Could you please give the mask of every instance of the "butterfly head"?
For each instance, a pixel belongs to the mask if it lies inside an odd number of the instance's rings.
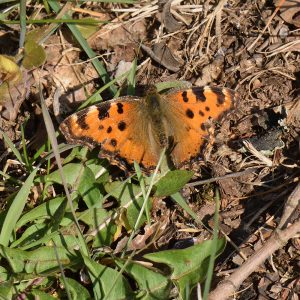
[[[155,90],[156,91],[151,91],[151,93],[148,93],[146,97],[145,98],[145,103],[147,107],[148,112],[153,116],[157,115],[161,113],[161,103],[160,98],[161,98],[157,91]]]

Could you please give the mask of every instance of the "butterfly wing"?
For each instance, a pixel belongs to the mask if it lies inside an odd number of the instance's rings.
[[[171,154],[174,164],[178,167],[182,166],[188,161],[198,155],[202,147],[206,142],[208,134],[208,130],[205,125],[210,120],[218,120],[233,107],[234,100],[235,96],[234,91],[226,88],[202,87],[204,88],[196,87],[190,89],[171,92],[163,98],[164,114],[167,121],[169,134],[174,138],[174,147]]]
[[[149,138],[149,123],[145,117],[144,105],[141,98],[127,96],[104,102],[90,107],[70,116],[60,125],[60,129],[69,143],[85,145],[92,149],[97,146],[101,147],[99,157],[108,159],[113,164],[117,165],[124,170],[130,168],[134,161],[138,162],[146,172],[156,167],[159,156],[159,151],[156,152],[157,146],[152,144],[155,142]]]

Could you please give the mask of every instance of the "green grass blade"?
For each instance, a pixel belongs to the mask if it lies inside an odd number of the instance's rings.
[[[137,176],[141,189],[144,200],[147,196],[146,195],[145,181],[142,173],[140,167],[136,161],[134,161],[134,166]],[[147,223],[150,224],[150,215],[149,208],[146,204],[145,209],[147,219]],[[136,226],[138,225],[136,222]]]
[[[86,53],[89,58],[95,58],[96,54],[90,47],[87,42],[84,38],[79,30],[76,26],[76,25],[71,24],[67,24],[70,30],[81,46]],[[92,59],[92,63],[98,73],[104,84],[106,84],[110,82],[110,78],[106,70],[98,59]],[[48,2],[52,9],[57,13],[59,12],[60,8],[60,7],[59,3],[55,0],[49,0]],[[112,85],[109,88],[113,95],[117,92],[116,86]],[[67,13],[61,18],[63,19],[70,18]]]
[[[0,235],[0,244],[6,246],[8,246],[11,235],[19,218],[21,215],[27,201],[27,198],[30,192],[31,188],[32,187],[34,178],[38,169],[36,168],[29,176],[24,183],[22,187],[17,194],[8,210],[4,220]]]
[[[21,125],[21,131],[22,141],[23,155],[25,163],[27,167],[30,172],[33,170],[31,165],[29,161],[30,161],[29,156],[28,158],[28,153],[27,151],[25,138],[24,127],[25,126]]]
[[[68,203],[72,213],[74,223],[75,223],[77,231],[78,236],[78,240],[82,253],[88,255],[88,251],[87,246],[85,243],[76,215],[74,207],[72,201],[63,172],[62,166],[59,153],[59,149],[53,124],[44,99],[41,87],[40,85],[40,97],[43,116],[46,128],[52,147],[53,151],[58,167],[59,171],[63,184],[67,199],[68,199]]]
[[[129,74],[127,78],[128,83],[127,94],[128,95],[135,95],[136,79],[137,61],[137,59],[135,58],[132,64],[132,66],[129,72]]]
[[[186,212],[192,216],[194,220],[200,224],[202,224],[202,223],[199,219],[196,213],[190,208],[186,202],[186,201],[179,192],[174,194],[171,197],[177,204],[183,208]]]
[[[0,134],[2,134],[4,140],[7,145],[14,154],[20,163],[24,164],[24,161],[19,151],[14,145],[13,143],[7,135],[6,133],[1,130],[0,129]]]
[[[30,19],[26,20],[26,23],[31,24],[58,24],[58,25],[63,23],[64,24],[79,24],[86,25],[101,24],[99,23],[104,24],[108,23],[107,21],[93,20],[88,20],[66,19],[61,19],[57,18],[59,19],[44,19],[40,20],[36,19]],[[18,24],[22,21],[21,18],[18,20],[0,20],[0,23],[5,24]]]

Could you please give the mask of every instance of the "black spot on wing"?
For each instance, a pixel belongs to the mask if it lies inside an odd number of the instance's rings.
[[[118,124],[118,128],[120,131],[124,131],[126,128],[126,123],[124,121],[120,121]]]
[[[189,98],[188,100],[187,93],[187,91],[183,91],[182,93],[182,97],[184,102],[188,102]]]
[[[114,139],[111,139],[110,144],[114,147],[116,147],[117,143],[118,142]]]
[[[186,115],[187,117],[192,119],[193,117],[194,119],[194,114],[192,110],[188,109],[186,111]]]
[[[204,89],[202,88],[197,87],[193,87],[192,90],[193,93],[196,97],[197,101],[205,102],[206,100],[206,98],[204,94]]]
[[[112,131],[112,127],[110,125],[107,129],[107,133],[111,133]]]
[[[123,104],[121,103],[117,103],[117,111],[119,114],[123,114],[124,110],[123,112]]]
[[[207,112],[210,111],[210,108],[207,106],[206,105],[205,109]]]
[[[200,110],[199,111],[199,115],[203,117],[205,116],[204,112]]]
[[[109,117],[109,112],[111,104],[109,103],[102,103],[104,104],[97,107],[98,111],[98,118],[101,120]]]
[[[89,129],[89,125],[86,123],[86,119],[87,118],[83,117],[77,120],[77,122],[78,126],[82,129],[84,130],[88,130]]]

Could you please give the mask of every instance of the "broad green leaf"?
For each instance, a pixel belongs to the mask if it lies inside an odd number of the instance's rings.
[[[184,300],[187,289],[192,290],[195,285],[199,282],[201,282],[205,279],[209,262],[212,246],[213,248],[213,240],[209,240],[202,243],[185,249],[169,250],[152,253],[144,255],[145,258],[158,263],[162,263],[166,264],[171,268],[172,272],[170,279],[178,286],[181,295]],[[223,237],[222,239],[217,240],[217,250],[216,255],[219,255],[224,250],[226,241]]]
[[[117,226],[115,224],[114,220],[110,218],[111,213],[105,209],[99,208],[91,208],[82,212],[78,215],[78,219],[90,226],[89,232],[96,230],[100,225],[105,223],[106,221],[110,219],[102,228],[102,229],[97,230],[97,232],[92,235],[93,239],[93,247],[97,247],[108,246],[113,242],[113,238],[116,231]],[[89,233],[86,234],[89,235]]]
[[[60,281],[63,286],[67,285],[68,291],[69,291],[71,295],[70,295],[72,300],[90,300],[91,298],[90,294],[89,294],[88,290],[75,280],[71,278],[65,278],[65,283],[62,278],[63,277],[60,277]]]
[[[140,187],[132,183],[115,181],[110,183],[105,184],[105,189],[109,194],[120,202],[123,207],[125,205],[137,196],[139,193],[140,195],[141,191]]]
[[[82,197],[87,206],[88,207],[92,207],[101,206],[103,197],[100,192],[99,188],[95,180],[95,176],[89,167],[85,167],[81,175],[79,180],[78,191],[79,193]]]
[[[15,291],[15,287],[12,281],[7,281],[5,282],[1,282],[0,285],[0,299],[3,300],[9,299],[13,299],[13,295]]]
[[[156,272],[145,267],[139,263],[135,262],[124,262],[120,260],[115,261],[120,267],[124,267],[124,271],[129,275],[134,278],[138,285],[138,294],[137,298],[143,300],[168,299],[172,283],[170,279],[166,276],[158,272]]]
[[[105,225],[102,229],[97,232],[94,238],[92,247],[95,248],[106,246],[110,246],[114,239],[114,234],[115,234],[117,230],[117,226],[114,221],[115,220],[112,220]]]
[[[56,246],[56,247],[60,248],[60,247],[68,249],[74,249],[78,248],[79,243],[78,241],[78,237],[76,236],[77,232],[76,233],[75,225],[67,227],[63,227],[60,229],[60,233],[54,236],[49,243],[50,244],[54,243]]]
[[[34,224],[30,226],[23,232],[21,237],[17,240],[11,244],[11,247],[17,247],[19,248],[25,245],[29,244],[38,240],[46,235],[49,229],[49,228],[48,224],[44,223],[40,223],[42,224]]]
[[[0,266],[0,283],[4,281],[6,281],[10,278],[10,274],[8,272],[4,267]],[[0,289],[1,291],[1,287]]]
[[[51,219],[54,215],[56,211],[64,201],[66,201],[65,197],[58,197],[52,199],[37,206],[26,213],[20,218],[16,225],[16,229],[17,229],[29,222],[37,221],[39,219]]]
[[[105,165],[103,161],[97,158],[91,158],[93,159],[89,159],[86,163],[86,167],[87,165],[93,173],[96,178],[97,175],[97,180],[99,176],[98,176],[99,173],[103,175],[100,176],[101,178],[105,173],[107,177],[109,175],[105,167],[103,166]]]
[[[97,263],[89,258],[90,257],[83,256],[85,266],[86,266],[89,275],[92,282],[94,294],[94,298],[99,299],[113,300],[124,299],[132,299],[133,295],[130,287],[124,276],[114,269],[108,267]]]
[[[39,244],[38,241],[40,241],[40,244],[48,242],[53,237],[58,234],[59,227],[68,225],[72,222],[70,218],[70,212],[66,214],[66,209],[67,201],[65,200],[63,201],[55,201],[59,203],[59,205],[54,207],[57,209],[51,213],[50,212],[49,206],[45,206],[45,204],[49,204],[50,201],[41,205],[41,208],[37,207],[28,213],[32,217],[38,217],[37,212],[44,214],[43,217],[48,219],[46,222],[34,224],[27,228],[20,238],[12,243],[10,247],[14,247],[18,246],[23,248],[23,250],[33,247],[35,245]],[[29,219],[27,214],[27,220],[36,223],[39,218],[33,219]],[[75,231],[72,235],[76,236]]]
[[[159,197],[168,196],[173,194],[177,192],[184,187],[185,184],[189,182],[189,181],[192,177],[194,173],[192,171],[180,170],[173,170],[175,171],[170,171],[158,181],[155,185],[156,189],[155,194],[155,196]]]
[[[13,249],[0,245],[0,256],[7,260],[14,273],[40,274],[44,272],[47,273],[60,271],[60,264],[64,267],[72,266],[79,263],[80,259],[76,256],[74,251],[67,250],[63,247],[56,247],[56,248],[48,246],[38,248],[32,251],[25,251],[17,249]]]
[[[63,170],[66,181],[70,186],[74,186],[77,181],[78,183],[79,178],[83,172],[84,167],[82,163],[71,163],[63,166]],[[60,184],[62,184],[61,175],[60,177],[59,170],[57,170],[46,176],[44,178],[45,182],[54,182]]]
[[[86,147],[74,146],[69,154],[65,157],[63,161],[63,165],[66,165],[76,158],[80,161],[85,161],[88,152],[88,148]]]
[[[82,163],[72,163],[66,164],[63,166],[63,170],[67,184],[71,186],[74,186],[80,183],[80,178],[83,174],[85,168],[89,168],[92,172],[95,178],[96,174],[102,170],[103,168],[100,164],[99,160],[91,159],[84,164]],[[41,182],[56,182],[54,183],[62,184],[61,178],[58,170],[56,170],[50,174],[43,177],[43,181]]]
[[[143,199],[141,198],[137,198],[139,199],[134,199],[132,203],[127,209],[126,213],[127,219],[129,224],[132,229],[135,228],[137,229],[145,223],[147,219],[146,215],[146,211],[145,210],[137,226],[135,226],[137,219],[142,207]],[[148,201],[149,207],[145,209],[151,209],[151,205],[150,201]]]
[[[106,218],[107,218],[111,215],[110,214],[106,209],[100,208],[91,208],[93,209],[89,209],[81,213],[78,217],[78,219],[90,226],[90,229],[94,229],[104,222]]]
[[[46,55],[45,51],[42,46],[38,44],[32,40],[30,40],[25,43],[24,48],[24,58],[22,62],[22,64],[26,69],[30,70],[33,68],[41,66],[45,61],[46,59]]]
[[[34,289],[27,295],[29,297],[26,299],[30,299],[47,300],[54,300],[58,298],[52,296],[47,293],[40,290]]]

